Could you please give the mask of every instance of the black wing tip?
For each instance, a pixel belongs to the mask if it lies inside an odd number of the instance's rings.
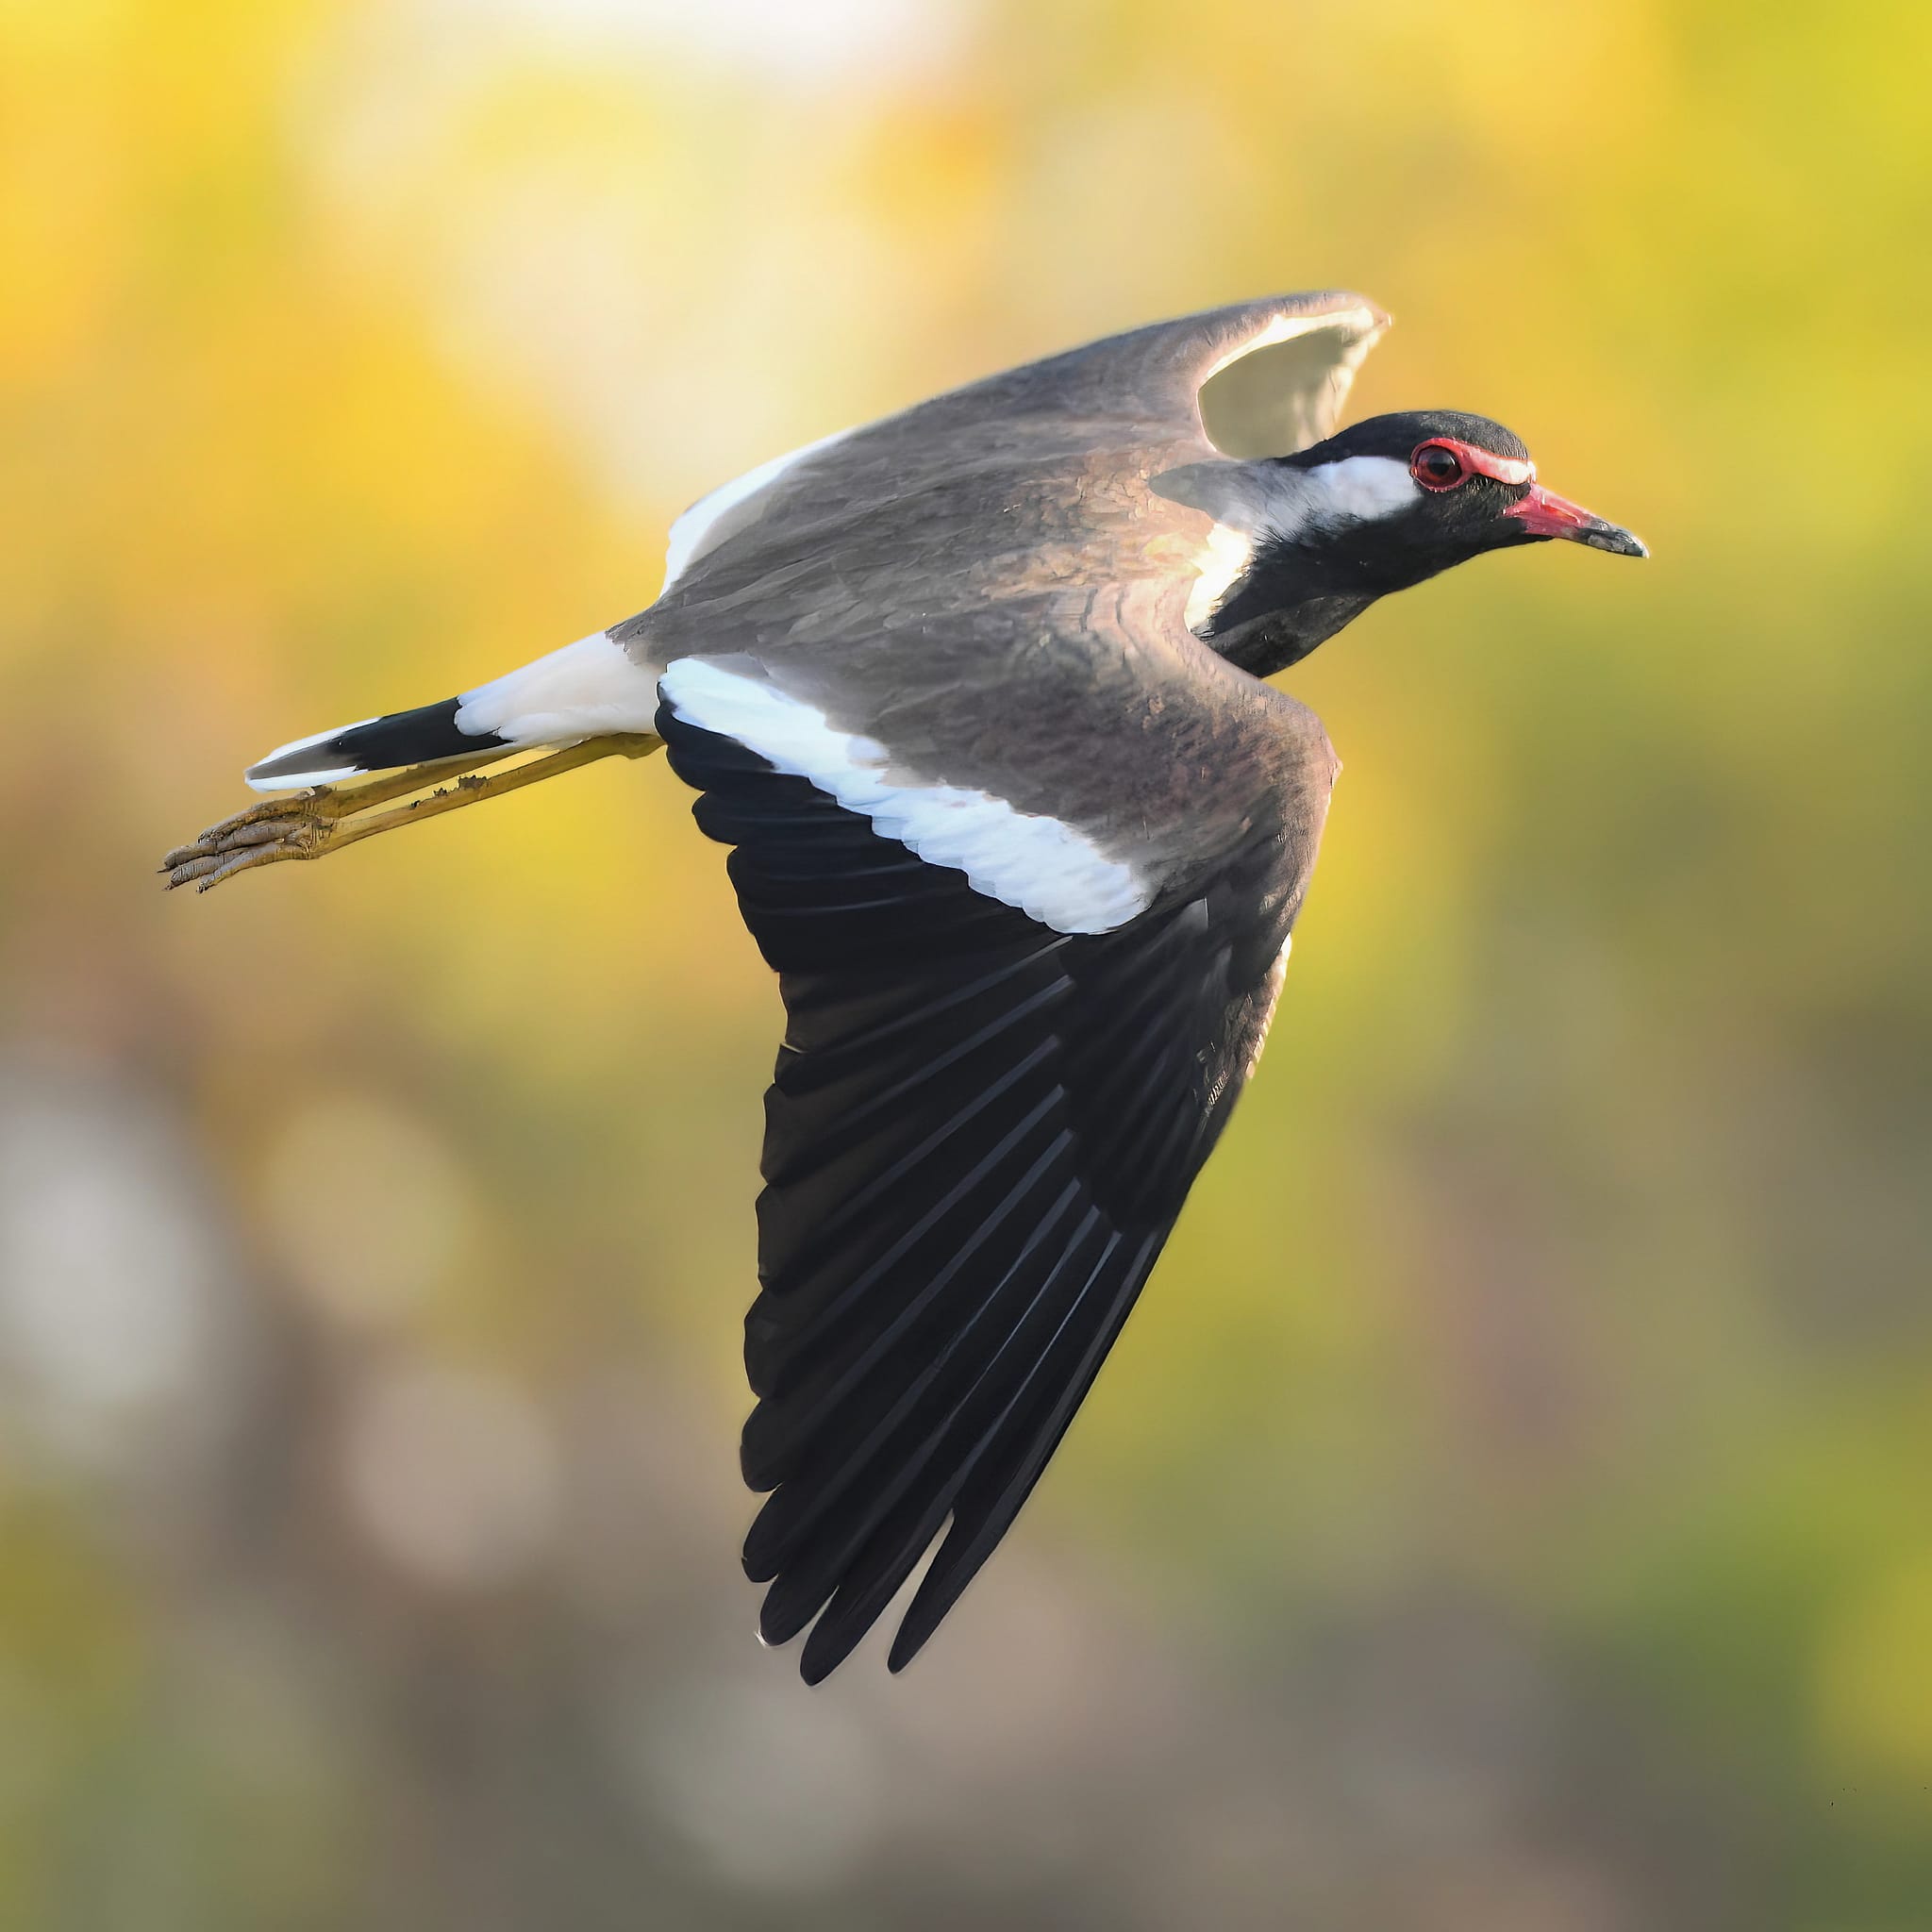
[[[827,1659],[813,1660],[808,1641],[799,1662],[798,1673],[803,1683],[809,1689],[816,1689],[825,1681],[844,1660],[849,1651]]]
[[[798,1673],[806,1686],[816,1689],[844,1664],[870,1633],[883,1612],[847,1622],[832,1621],[830,1606],[812,1624],[799,1657]],[[895,1630],[885,1663],[889,1674],[897,1676],[920,1655],[956,1604],[974,1572],[959,1579],[958,1587],[942,1591],[927,1600],[924,1585]],[[800,1633],[794,1629],[780,1637],[768,1633],[761,1621],[758,1637],[762,1647],[777,1649],[793,1641]]]
[[[938,1627],[939,1619],[934,1619],[928,1627],[915,1627],[913,1611],[909,1610],[907,1616],[900,1624],[888,1653],[887,1669],[891,1674],[899,1675],[915,1659]]]
[[[805,1635],[797,1664],[799,1678],[808,1688],[816,1689],[846,1663],[879,1619],[876,1615],[856,1627],[847,1627],[822,1641],[816,1641],[826,1621],[822,1612],[806,1632],[803,1628],[769,1627],[762,1613],[754,1633],[761,1650],[783,1650]],[[921,1617],[916,1601],[899,1624],[889,1650],[886,1666],[890,1674],[900,1675],[922,1652],[952,1607],[950,1598],[944,1607]]]

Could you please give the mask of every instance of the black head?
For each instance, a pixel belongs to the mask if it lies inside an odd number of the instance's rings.
[[[1512,431],[1488,418],[1454,411],[1414,411],[1372,418],[1280,461],[1284,483],[1296,482],[1285,507],[1297,513],[1277,520],[1278,534],[1342,580],[1387,590],[1406,588],[1475,555],[1560,538],[1620,555],[1646,555],[1636,537],[1540,486],[1526,445]]]
[[[1248,464],[1198,466],[1157,479],[1156,488],[1243,531],[1253,548],[1197,629],[1233,660],[1263,675],[1305,655],[1383,594],[1407,588],[1484,552],[1559,539],[1621,555],[1647,555],[1638,538],[1540,486],[1526,447],[1513,432],[1490,419],[1456,411],[1415,411],[1366,419],[1292,456]]]

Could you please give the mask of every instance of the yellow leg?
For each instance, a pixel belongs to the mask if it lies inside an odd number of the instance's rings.
[[[490,775],[479,775],[481,768],[518,757],[515,747],[409,768],[346,788],[319,787],[294,794],[267,798],[202,833],[198,839],[169,853],[159,866],[167,890],[192,884],[201,892],[241,872],[284,860],[317,858],[366,838],[513,791],[609,756],[643,757],[658,749],[662,741],[651,734],[621,734],[593,738]],[[389,810],[375,810],[431,786],[439,788]]]

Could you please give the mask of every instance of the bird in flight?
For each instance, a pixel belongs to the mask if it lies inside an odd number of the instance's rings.
[[[724,843],[744,924],[778,977],[788,1023],[768,1097],[758,1209],[759,1290],[744,1324],[754,1407],[741,1436],[743,1478],[765,1497],[742,1551],[771,1643],[808,1634],[799,1667],[815,1683],[842,1662],[942,1535],[890,1648],[893,1671],[916,1655],[1008,1529],[1104,1362],[1263,1047],[1339,766],[1319,719],[1269,683],[1374,602],[1480,554],[1556,539],[1641,557],[1639,540],[1542,487],[1522,441],[1485,417],[1432,409],[1336,425],[1354,374],[1389,319],[1360,295],[1324,291],[1257,300],[1141,328],[977,382],[768,463],[706,497],[673,525],[664,589],[648,609],[458,696],[296,741],[247,772],[266,798],[167,856],[166,883],[205,889],[251,868],[330,852],[608,756],[666,751],[705,834]]]

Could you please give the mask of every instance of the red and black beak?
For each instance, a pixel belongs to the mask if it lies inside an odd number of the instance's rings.
[[[1524,496],[1501,512],[1504,516],[1515,519],[1533,536],[1576,541],[1608,553],[1635,557],[1647,557],[1647,548],[1636,536],[1533,482]]]

